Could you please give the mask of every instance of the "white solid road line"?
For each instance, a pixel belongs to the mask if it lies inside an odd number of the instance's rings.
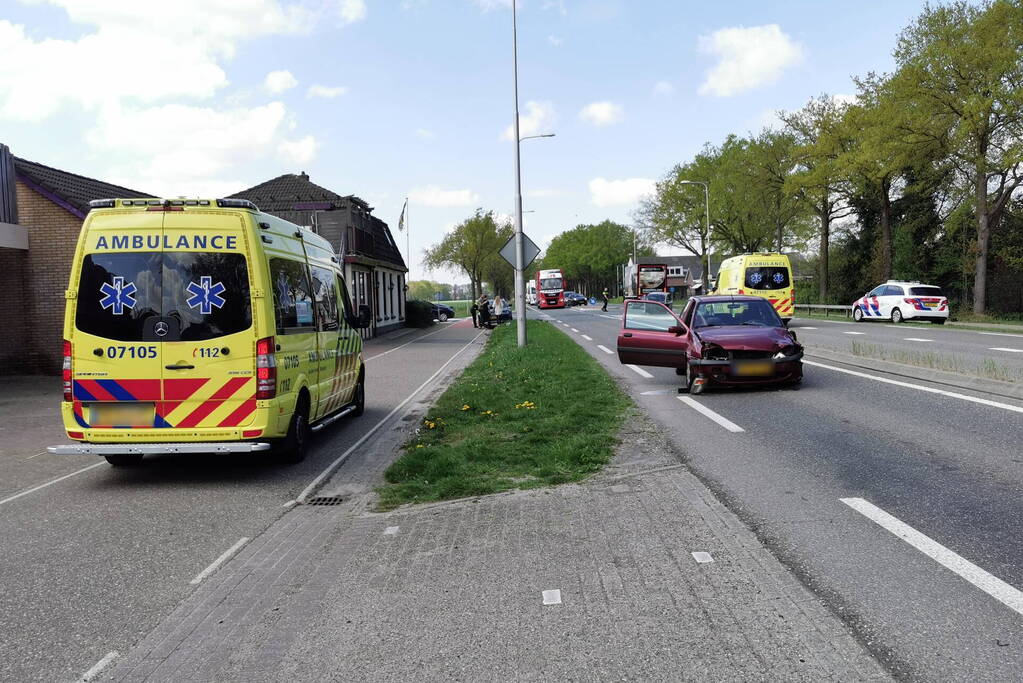
[[[621,317],[619,316],[600,315],[601,318],[602,317],[615,320],[621,320]]]
[[[629,364],[625,365],[634,371],[634,372],[642,377],[649,379],[653,378],[653,375],[645,370],[635,365]]]
[[[688,396],[677,396],[678,400],[683,402],[729,431],[737,433],[746,431],[744,429]]]
[[[1014,412],[1023,413],[1023,407],[1013,405],[953,392],[891,379],[880,377],[865,373],[832,366],[804,359],[803,364],[826,369],[889,384],[959,399],[991,407],[995,407]]]
[[[190,581],[190,585],[197,585],[214,572],[224,563],[242,548],[250,539],[249,537],[242,537],[233,545]]]
[[[585,334],[580,335],[585,339],[589,341],[593,341],[593,339],[587,335]]]
[[[106,464],[105,462],[99,462],[76,471],[31,488],[4,499],[0,501],[0,505],[10,502],[39,490],[60,482],[69,478]]]
[[[1014,337],[1018,338],[1023,337],[1023,335],[1019,334],[1006,333],[986,332],[977,332],[978,334],[992,336],[1001,336]]]
[[[602,345],[598,345],[598,348],[608,354],[612,354],[612,356],[614,352]]]
[[[923,338],[905,338],[903,339],[907,341],[924,342],[932,342],[935,340]]]
[[[992,347],[988,349],[990,350],[1001,351],[1005,352],[1018,353],[1023,353],[1023,349],[1010,348],[1006,347]]]
[[[325,469],[296,497],[296,501],[304,504],[309,495],[340,466],[359,448],[400,410],[407,404],[421,391],[442,373],[446,367],[454,361],[461,353],[475,342],[485,332],[480,332],[471,340],[457,351],[429,378],[413,391],[400,403],[395,407]]]
[[[1004,604],[1023,616],[1023,592],[1010,585],[969,561],[876,506],[861,498],[841,498],[842,502],[906,542],[929,557]]]
[[[111,651],[96,663],[96,664],[83,674],[79,680],[83,683],[88,683],[96,679],[99,674],[117,658],[121,655],[115,651]]]

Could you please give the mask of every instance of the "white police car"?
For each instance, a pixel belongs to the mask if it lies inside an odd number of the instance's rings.
[[[948,300],[940,287],[912,281],[890,280],[876,287],[852,304],[852,317],[857,322],[874,319],[890,321],[896,323],[911,319],[918,320],[927,320],[936,324],[944,324],[949,316]]]

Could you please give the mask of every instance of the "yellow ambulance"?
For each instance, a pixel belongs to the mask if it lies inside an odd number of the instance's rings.
[[[310,433],[343,416],[363,413],[365,377],[359,329],[369,326],[369,307],[353,310],[338,259],[330,243],[309,230],[260,211],[251,201],[236,199],[107,199],[93,201],[79,238],[66,295],[63,360],[63,422],[73,444],[49,447],[51,454],[100,454],[115,466],[135,464],[146,454],[278,451],[283,460],[297,462],[305,457]]]
[[[793,317],[795,300],[791,265],[787,255],[780,253],[763,252],[735,256],[724,260],[720,266],[713,294],[755,295],[768,299],[778,314],[786,323]]]

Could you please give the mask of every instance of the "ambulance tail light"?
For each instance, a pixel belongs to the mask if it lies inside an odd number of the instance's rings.
[[[73,400],[72,381],[72,345],[70,341],[64,339],[63,344],[62,378],[63,382],[63,400],[69,402]]]
[[[269,337],[257,340],[256,351],[256,376],[257,380],[256,393],[256,399],[264,400],[276,398],[277,380],[274,337]]]

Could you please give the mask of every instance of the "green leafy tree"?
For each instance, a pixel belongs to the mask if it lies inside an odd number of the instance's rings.
[[[595,225],[580,225],[555,237],[545,253],[542,265],[547,268],[559,268],[564,272],[566,279],[584,293],[593,295],[606,287],[616,291],[619,279],[617,274],[619,266],[626,263],[633,254],[634,231],[627,226],[607,220]],[[649,256],[654,252],[648,245],[637,243],[637,255]]]
[[[831,228],[833,222],[848,215],[852,211],[844,198],[847,193],[847,177],[838,164],[838,159],[850,144],[846,129],[841,126],[844,107],[826,94],[812,99],[799,111],[780,114],[797,144],[795,152],[796,171],[786,177],[785,190],[803,202],[817,219],[817,233],[819,237],[819,260],[818,292],[821,303],[827,302],[829,295],[829,260]]]
[[[976,225],[973,294],[973,312],[983,314],[987,304],[987,278],[991,233],[997,226],[1013,193],[1023,180],[1020,164],[1023,159],[1023,7],[1019,1],[991,0],[974,5],[961,0],[950,4],[926,7],[917,20],[903,31],[894,54],[898,68],[894,85],[900,104],[913,115],[906,123],[906,131],[940,145],[956,171],[966,196],[972,195]]]
[[[470,279],[473,299],[478,297],[485,273],[492,264],[492,260],[500,258],[498,252],[508,236],[502,237],[492,211],[477,209],[473,215],[460,223],[437,244],[426,250],[424,264],[430,269],[447,267],[460,270]]]
[[[452,286],[429,280],[416,280],[408,282],[408,288],[407,299],[433,300],[439,292],[441,300],[447,300],[451,298],[451,294]]]

